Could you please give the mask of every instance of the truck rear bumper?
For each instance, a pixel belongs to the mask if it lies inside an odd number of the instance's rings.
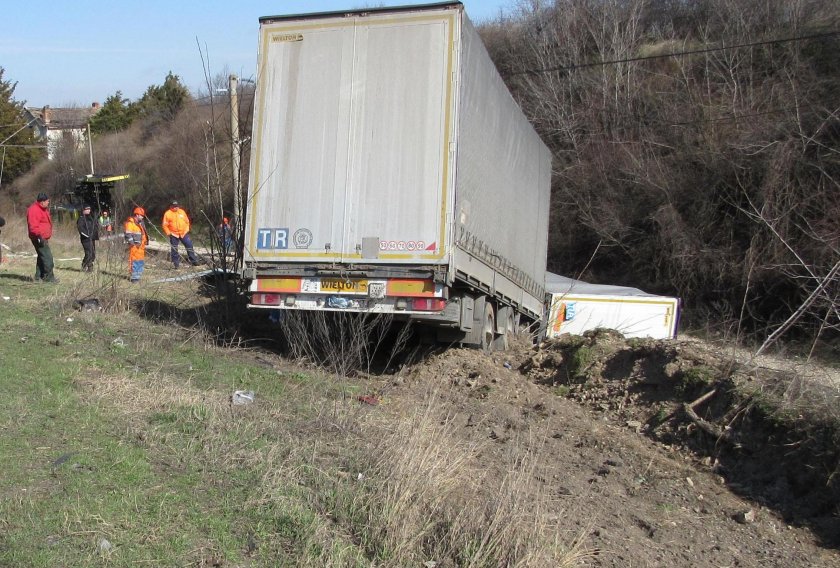
[[[458,326],[461,320],[460,303],[456,301],[449,301],[443,298],[414,298],[406,297],[374,299],[360,296],[304,294],[262,293],[254,293],[248,307],[256,309],[294,310],[310,312],[345,312],[376,315],[377,314],[389,314],[401,318],[419,320],[444,326]]]

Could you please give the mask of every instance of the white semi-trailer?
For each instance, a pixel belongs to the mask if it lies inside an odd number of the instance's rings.
[[[243,277],[250,280],[250,307],[271,309],[387,313],[418,320],[436,328],[439,339],[491,347],[505,345],[508,334],[522,324],[543,319],[551,164],[550,154],[506,88],[459,1],[427,5],[260,18],[260,44],[245,233]]]

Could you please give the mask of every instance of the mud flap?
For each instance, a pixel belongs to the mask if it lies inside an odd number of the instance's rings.
[[[474,298],[470,296],[465,295],[461,297],[461,307],[460,330],[466,332],[471,332],[475,326],[474,327],[475,309],[475,304],[476,302]]]
[[[509,306],[500,306],[497,310],[496,329],[496,334],[505,335],[510,331],[514,331],[510,327],[509,323],[514,321],[515,314],[513,308]]]

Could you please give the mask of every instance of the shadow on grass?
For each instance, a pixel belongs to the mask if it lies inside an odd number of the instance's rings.
[[[337,343],[345,357],[350,349],[362,349],[361,363],[346,371],[350,374],[361,372],[377,375],[391,374],[405,364],[419,362],[441,349],[423,343],[420,333],[401,322],[394,321],[370,328],[353,323],[353,314],[343,312],[310,314],[272,309],[248,309],[247,298],[235,276],[230,274],[209,274],[200,280],[199,294],[211,300],[198,306],[181,306],[158,299],[136,299],[131,308],[142,317],[155,323],[171,324],[201,332],[206,339],[221,347],[239,347],[264,350],[285,358],[296,359],[303,357],[329,370],[336,356],[335,351]],[[355,340],[349,345],[345,338],[369,329],[375,333],[364,346]],[[297,323],[293,327],[288,324],[293,320]],[[302,341],[306,343],[305,348],[301,348]]]
[[[25,276],[17,274],[5,272],[0,272],[0,279],[10,280],[14,280],[26,282],[30,282],[34,283],[33,277],[29,276]]]
[[[205,333],[207,337],[220,346],[229,346],[236,337],[241,337],[243,331],[256,326],[260,318],[252,310],[247,310],[247,299],[240,292],[233,275],[217,274],[209,274],[199,279],[198,293],[205,298],[209,298],[209,302],[197,302],[193,305],[180,305],[154,298],[139,298],[132,301],[132,310],[145,319],[159,323],[176,325],[180,327],[197,329]]]

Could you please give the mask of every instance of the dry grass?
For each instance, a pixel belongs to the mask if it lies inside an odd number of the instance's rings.
[[[384,432],[381,438],[372,435],[373,445],[365,451],[378,458],[364,474],[363,489],[349,505],[352,515],[363,517],[361,540],[388,566],[418,565],[427,560],[467,567],[497,566],[540,567],[545,566],[572,567],[587,554],[581,537],[568,544],[559,541],[560,527],[557,519],[551,519],[544,506],[548,497],[535,481],[532,454],[525,450],[515,461],[516,465],[499,481],[481,470],[476,459],[482,451],[482,444],[458,443],[453,418],[440,412],[437,398],[432,396],[410,416],[379,426]]]
[[[23,252],[30,253],[34,256],[31,243],[28,238],[25,217],[16,216],[12,217],[5,215],[6,223],[0,234],[0,245],[3,249],[4,263],[8,255],[18,252]]]
[[[128,425],[132,437],[155,451],[162,461],[192,460],[211,473],[213,483],[224,483],[224,478],[246,469],[261,480],[242,507],[254,509],[270,509],[304,527],[302,549],[310,552],[296,559],[296,566],[358,566],[360,551],[348,536],[349,532],[333,522],[328,515],[317,513],[318,496],[311,493],[305,486],[310,472],[318,467],[318,436],[309,436],[298,427],[299,418],[290,408],[261,401],[248,406],[232,406],[229,392],[197,388],[173,375],[157,372],[148,374],[124,375],[104,375],[77,380],[75,384],[99,404],[118,411]],[[167,422],[166,417],[179,417],[179,421],[194,424],[187,453]],[[309,392],[301,392],[304,397],[311,396]]]
[[[242,468],[262,472],[260,483],[246,507],[269,507],[297,518],[319,511],[306,537],[314,553],[300,561],[309,566],[351,566],[359,559],[359,543],[368,556],[387,566],[419,565],[428,560],[468,567],[493,566],[575,566],[588,554],[581,537],[568,544],[560,541],[560,519],[551,519],[543,505],[547,497],[535,482],[532,455],[525,451],[505,477],[494,484],[475,462],[482,445],[453,442],[454,421],[438,411],[434,396],[403,421],[377,415],[377,424],[359,415],[358,406],[346,401],[323,407],[319,430],[302,429],[290,409],[267,403],[241,407],[230,406],[230,393],[196,388],[184,380],[161,371],[143,375],[104,375],[78,380],[76,384],[101,405],[120,411],[136,437],[163,454],[184,459],[168,428],[155,428],[155,416],[183,416],[196,425],[193,446],[200,449],[197,459],[212,465],[215,477]],[[362,463],[361,455],[376,456],[372,463],[347,470],[346,463]],[[269,440],[257,449],[241,440]],[[335,493],[335,500],[327,495],[329,486]],[[368,433],[357,439],[356,432]]]
[[[574,566],[587,552],[580,537],[567,545],[560,541],[559,521],[548,515],[543,487],[535,482],[533,450],[523,452],[507,474],[498,479],[482,469],[476,458],[482,453],[483,445],[457,441],[455,418],[440,411],[441,399],[433,392],[407,416],[377,413],[370,420],[344,406],[323,417],[325,426],[339,432],[363,432],[359,439],[351,439],[356,455],[375,456],[373,463],[358,465],[355,470],[329,474],[344,480],[332,507],[370,556],[389,566],[420,565],[427,561],[470,567],[495,566]],[[327,321],[322,317],[303,322],[294,312],[282,321],[287,337],[299,338],[292,351],[302,357],[321,362],[335,375],[342,378],[349,372],[368,371],[389,322],[348,318]],[[359,340],[373,337],[373,346]],[[406,337],[399,335],[396,344],[401,346]]]
[[[227,405],[227,401],[214,393],[180,384],[170,376],[159,374],[150,374],[140,377],[104,374],[99,376],[79,378],[75,382],[77,386],[89,392],[100,404],[118,410],[121,415],[135,422],[141,422],[144,417],[157,412],[169,412],[184,408],[205,408],[209,416],[219,416]]]

